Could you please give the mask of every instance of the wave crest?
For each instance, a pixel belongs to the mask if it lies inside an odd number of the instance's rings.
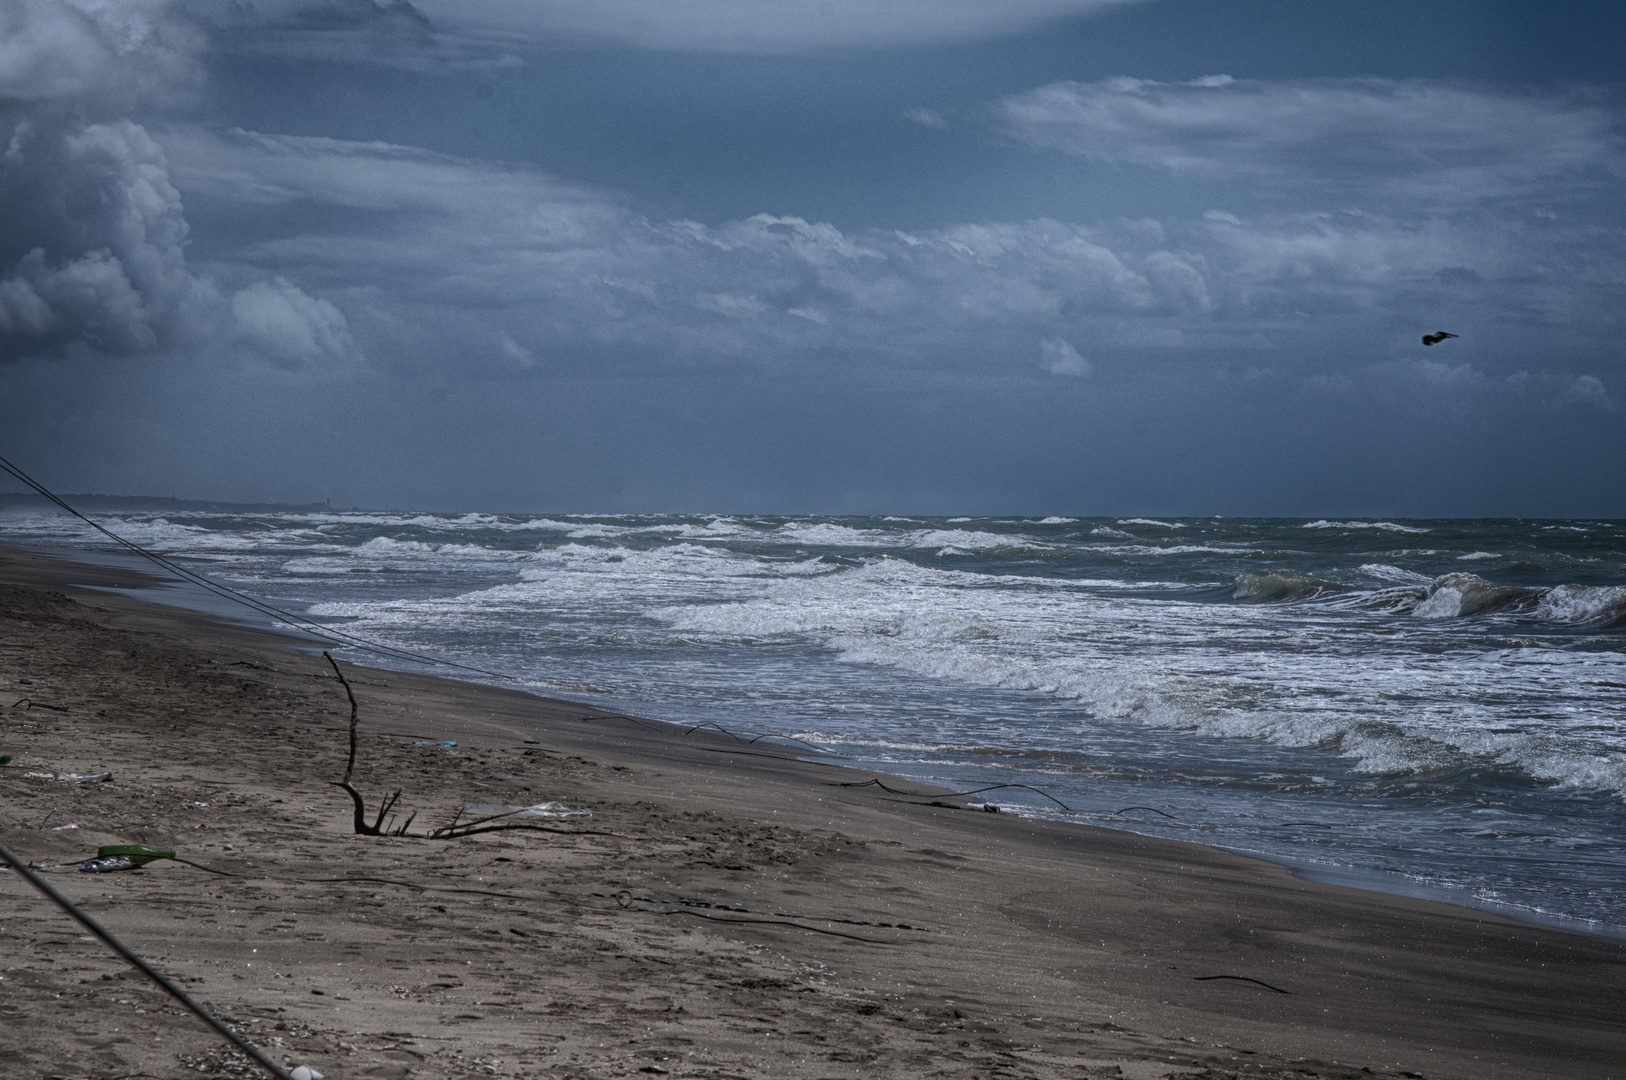
[[[1626,586],[1582,586],[1562,585],[1548,591],[1540,597],[1536,605],[1536,615],[1546,620],[1590,627],[1605,627],[1626,624]]]
[[[1291,572],[1245,572],[1237,578],[1233,599],[1243,602],[1260,603],[1276,603],[1293,601],[1341,591],[1339,586],[1319,579]]]
[[[1305,529],[1339,529],[1374,530],[1413,534],[1421,534],[1431,532],[1426,528],[1406,526],[1386,521],[1335,521],[1322,519],[1299,526]]]
[[[1412,611],[1413,616],[1425,618],[1448,618],[1476,616],[1511,611],[1532,611],[1543,590],[1495,584],[1470,573],[1454,573],[1435,579],[1426,596]]]

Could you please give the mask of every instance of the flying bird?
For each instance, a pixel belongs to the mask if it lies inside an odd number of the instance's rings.
[[[1424,335],[1421,340],[1425,346],[1432,346],[1441,342],[1449,338],[1457,338],[1459,335],[1441,331],[1435,333]]]

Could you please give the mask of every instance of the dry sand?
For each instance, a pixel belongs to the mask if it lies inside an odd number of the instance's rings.
[[[1302,882],[1281,868],[1196,846],[963,809],[964,802],[838,786],[874,776],[798,760],[788,749],[628,719],[508,690],[345,665],[362,707],[358,787],[373,801],[397,788],[416,830],[445,823],[463,802],[526,805],[554,799],[593,815],[542,822],[555,832],[499,832],[458,840],[355,836],[343,791],[348,704],[330,669],[286,640],[113,595],[39,585],[119,583],[130,576],[9,550],[1,559],[0,601],[0,752],[18,755],[0,774],[0,839],[127,943],[281,1061],[310,1064],[328,1077],[1103,1077],[1626,1077],[1626,945],[1615,940],[1510,922],[1485,913]],[[0,871],[0,1077],[251,1076],[247,1063],[11,872]],[[162,846],[233,877],[165,861],[137,871],[91,876],[75,869],[100,843]],[[49,774],[105,771],[109,783],[58,782]]]

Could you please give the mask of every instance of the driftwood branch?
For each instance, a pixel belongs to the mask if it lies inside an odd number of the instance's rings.
[[[336,662],[325,649],[321,655],[329,662],[346,693],[350,706],[349,737],[349,753],[347,767],[341,784],[348,785],[353,773],[358,745],[358,729],[359,707],[350,685]]]
[[[352,689],[339,666],[330,653],[324,650],[322,656],[327,660],[344,689],[350,705],[349,738],[349,750],[346,769],[342,780],[336,783],[350,796],[353,804],[353,827],[357,835],[383,835],[382,828],[385,816],[400,798],[401,792],[397,791],[383,802],[374,823],[368,824],[366,802],[364,798],[351,783],[355,766],[358,748],[359,706]]]
[[[349,795],[353,805],[353,826],[355,834],[366,836],[390,836],[432,839],[454,839],[495,831],[530,831],[562,834],[617,835],[586,830],[567,830],[538,825],[514,823],[489,824],[524,811],[518,810],[461,823],[463,810],[459,808],[450,825],[422,834],[412,834],[409,830],[417,814],[409,815],[403,825],[395,827],[391,813],[397,806],[403,793],[399,789],[383,800],[373,820],[369,823],[366,799],[352,783],[358,750],[359,705],[349,682],[330,653],[323,651],[322,655],[331,666],[344,689],[350,705],[349,746],[346,770],[342,779],[333,783]]]

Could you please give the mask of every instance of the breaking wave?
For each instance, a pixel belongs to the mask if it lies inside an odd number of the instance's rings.
[[[1427,528],[1407,526],[1385,521],[1335,521],[1323,519],[1301,525],[1302,529],[1328,529],[1373,530],[1412,534],[1421,534],[1431,532]]]
[[[1626,586],[1586,586],[1569,584],[1546,588],[1499,584],[1470,573],[1454,573],[1431,578],[1385,564],[1362,564],[1362,574],[1397,583],[1396,587],[1352,592],[1347,586],[1291,571],[1245,572],[1236,577],[1231,599],[1245,603],[1287,603],[1339,599],[1359,607],[1427,619],[1451,619],[1503,615],[1544,623],[1598,629],[1626,624]]]
[[[1243,602],[1266,603],[1284,602],[1320,596],[1341,591],[1338,585],[1307,576],[1288,572],[1270,572],[1266,573],[1244,573],[1238,577],[1232,598]]]

